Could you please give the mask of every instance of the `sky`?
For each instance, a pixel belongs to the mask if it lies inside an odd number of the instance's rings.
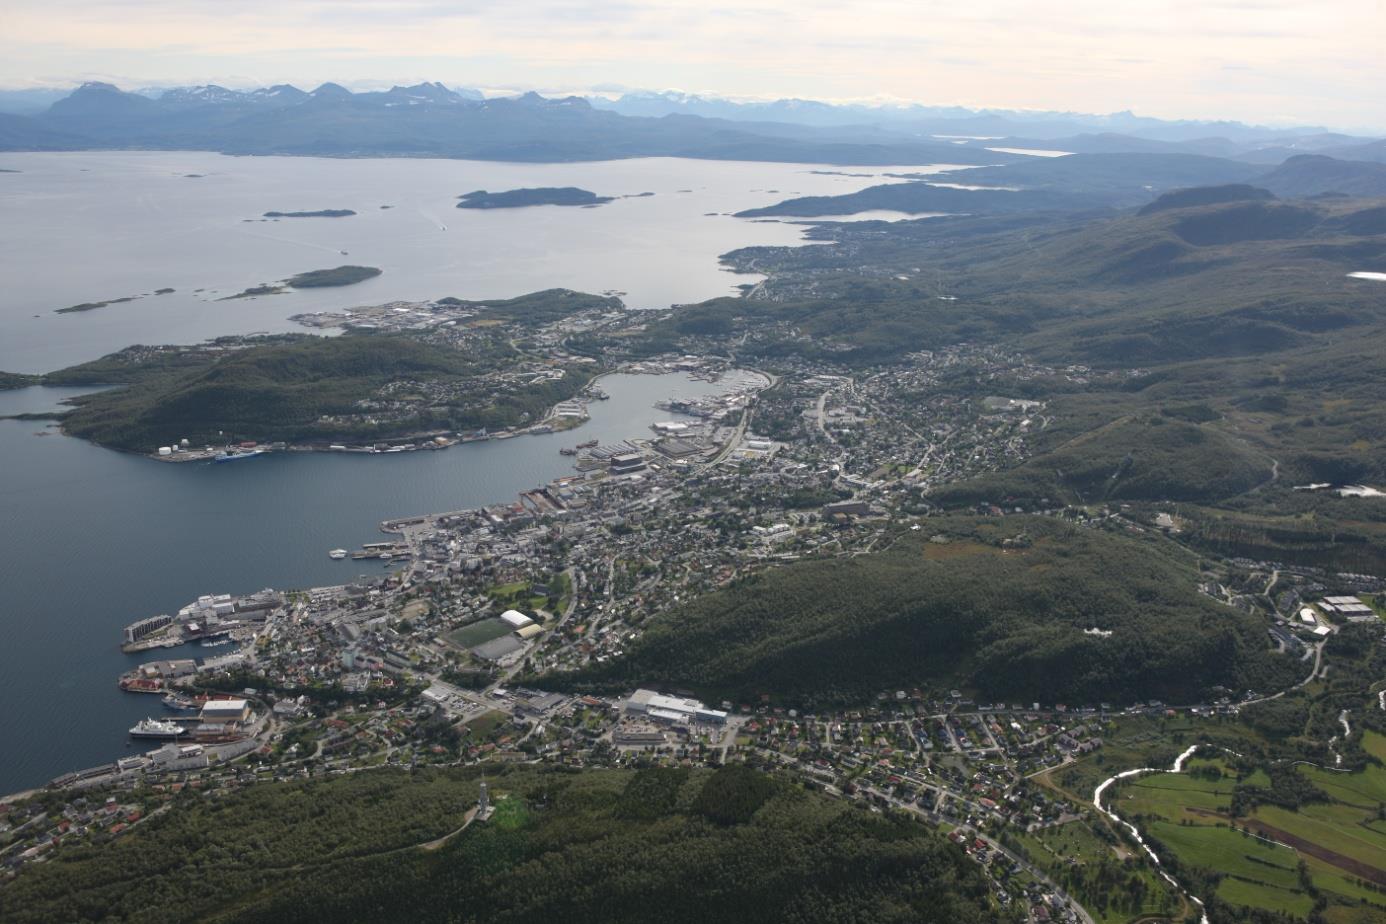
[[[329,79],[357,89],[434,79],[453,86],[544,92],[667,88],[742,98],[908,101],[930,104],[1106,113],[1125,110],[1163,118],[1233,119],[1262,124],[1308,124],[1386,132],[1386,0],[953,0],[587,0],[0,0],[0,87],[64,86],[99,78],[126,88],[214,83],[241,88],[286,82],[309,88]]]

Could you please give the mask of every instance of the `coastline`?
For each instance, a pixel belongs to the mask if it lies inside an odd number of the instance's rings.
[[[260,454],[283,453],[335,453],[365,455],[444,450],[456,445],[510,439],[522,436],[543,435],[577,429],[590,420],[587,408],[592,400],[603,400],[599,385],[602,379],[615,375],[664,375],[684,371],[696,378],[706,377],[714,382],[721,372],[711,376],[698,370],[680,370],[668,364],[642,361],[596,372],[588,379],[574,397],[551,405],[542,420],[534,424],[491,431],[485,429],[464,433],[447,430],[422,431],[381,438],[370,443],[341,441],[298,443],[244,441],[219,447],[207,446],[198,448],[169,446],[170,451],[138,452],[111,446],[70,433],[61,423],[63,414],[59,412],[36,414],[31,418],[57,421],[62,435],[84,440],[102,448],[137,456],[168,464],[182,464],[215,461],[219,454],[258,449]],[[766,387],[773,383],[773,377],[759,370],[744,368],[746,372],[757,374],[766,380]],[[581,407],[581,414],[564,413],[564,405]]]

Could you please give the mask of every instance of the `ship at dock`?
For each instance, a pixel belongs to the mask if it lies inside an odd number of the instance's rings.
[[[148,717],[129,729],[129,735],[134,738],[148,738],[167,739],[178,738],[185,734],[185,728],[173,722],[160,720]]]
[[[175,693],[168,693],[162,697],[162,702],[165,707],[171,711],[188,712],[195,711],[200,708],[200,704],[192,698]]]
[[[252,458],[265,454],[266,450],[258,449],[239,450],[235,450],[218,453],[213,460],[216,463],[222,463]]]

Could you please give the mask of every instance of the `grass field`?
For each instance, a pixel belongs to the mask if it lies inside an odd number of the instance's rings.
[[[1245,906],[1289,913],[1301,917],[1307,916],[1313,907],[1313,899],[1305,893],[1287,891],[1230,877],[1223,880],[1219,885],[1217,891],[1218,896],[1226,902]]]
[[[505,601],[513,600],[517,595],[529,588],[529,582],[524,581],[492,586],[486,593],[494,599]]]
[[[1197,823],[1206,823],[1206,816],[1199,813],[1221,813],[1229,809],[1234,780],[1227,778],[1214,782],[1191,777],[1186,774],[1161,773],[1142,777],[1121,787],[1116,799],[1110,804],[1124,815],[1159,815],[1175,822],[1186,820]]]
[[[467,722],[466,726],[475,740],[483,740],[508,720],[509,716],[502,712],[493,709]]]
[[[1244,906],[1306,916],[1314,903],[1301,884],[1297,866],[1303,859],[1315,887],[1346,900],[1386,905],[1386,896],[1362,882],[1386,886],[1386,821],[1377,821],[1377,805],[1386,800],[1386,769],[1374,765],[1355,773],[1337,773],[1310,767],[1300,769],[1306,778],[1335,801],[1305,804],[1295,811],[1272,805],[1261,805],[1246,820],[1227,817],[1235,780],[1220,761],[1194,760],[1190,768],[1216,766],[1226,772],[1219,780],[1184,774],[1161,773],[1135,779],[1121,786],[1110,803],[1127,817],[1144,816],[1143,828],[1152,840],[1187,864],[1223,874],[1218,897]],[[1270,778],[1259,770],[1243,783],[1266,785]],[[1230,828],[1232,822],[1253,830],[1257,836]]]
[[[498,618],[492,618],[464,626],[447,634],[446,639],[451,643],[459,647],[469,649],[505,635],[513,630],[508,624]]]
[[[1386,737],[1376,732],[1368,730],[1364,732],[1361,744],[1366,752],[1381,761],[1386,762]]]
[[[1286,890],[1298,889],[1297,863],[1299,858],[1296,851],[1230,828],[1207,825],[1182,825],[1161,821],[1149,826],[1150,833],[1184,859],[1198,865],[1216,869],[1228,875]]]
[[[1364,865],[1374,871],[1379,884],[1386,885],[1386,835],[1366,827],[1362,822],[1375,819],[1375,809],[1369,814],[1357,808],[1339,803],[1305,805],[1296,813],[1276,806],[1261,806],[1253,815],[1254,820],[1275,829],[1270,835],[1299,846],[1293,838],[1307,842],[1301,849],[1305,852],[1316,850],[1328,851]],[[1365,870],[1349,870],[1362,878],[1371,878]]]

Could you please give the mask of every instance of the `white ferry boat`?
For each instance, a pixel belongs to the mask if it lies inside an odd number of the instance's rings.
[[[129,729],[130,736],[136,738],[151,738],[168,739],[181,737],[185,733],[185,729],[176,723],[169,721],[163,721],[148,717]]]

